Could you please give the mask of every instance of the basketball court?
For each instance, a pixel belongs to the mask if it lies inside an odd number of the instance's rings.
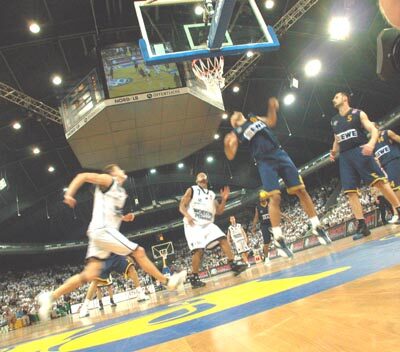
[[[318,247],[297,253],[292,261],[281,259],[273,260],[271,267],[266,268],[262,263],[255,266],[235,278],[230,274],[213,278],[204,289],[193,290],[186,285],[185,290],[178,293],[161,292],[153,295],[149,303],[140,304],[132,300],[119,304],[115,311],[108,306],[103,314],[95,310],[91,312],[91,318],[79,319],[77,314],[11,332],[3,338],[0,351],[169,351],[324,351],[396,351],[400,343],[400,306],[400,272],[400,234],[391,226],[376,229],[367,241],[355,242],[350,238],[335,241],[330,247]]]
[[[236,278],[230,273],[212,277],[204,288],[193,290],[188,283],[180,292],[162,291],[151,295],[151,300],[140,304],[132,299],[120,303],[113,309],[108,305],[102,313],[92,308],[91,317],[80,319],[77,314],[34,325],[2,335],[0,352],[39,351],[152,351],[225,351],[397,351],[400,345],[400,232],[395,226],[378,227],[366,240],[355,242],[350,238],[339,239],[329,246],[319,246],[296,253],[293,260],[274,259],[270,267],[257,263]],[[92,72],[64,99],[61,109],[67,139],[83,167],[100,168],[106,163],[117,162],[129,172],[176,162],[211,143],[221,121],[221,115],[225,110],[222,94],[224,87],[224,56],[251,56],[278,50],[280,45],[273,28],[265,23],[255,0],[219,0],[214,8],[211,1],[187,0],[159,0],[155,1],[136,1],[134,5],[142,36],[136,48],[124,44],[103,51],[103,73]],[[155,258],[162,258],[165,266],[166,253],[153,254]],[[139,90],[135,95],[125,96],[136,86]],[[185,77],[180,81],[178,68],[180,64]],[[167,28],[163,24],[168,16],[172,25]],[[154,83],[151,78],[158,75],[161,79]]]

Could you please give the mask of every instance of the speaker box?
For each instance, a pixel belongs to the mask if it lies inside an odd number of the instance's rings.
[[[400,31],[393,28],[385,29],[379,34],[377,40],[377,73],[380,79],[386,81],[400,80]]]

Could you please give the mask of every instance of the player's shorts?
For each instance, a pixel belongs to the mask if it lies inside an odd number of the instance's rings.
[[[133,264],[133,263],[129,261],[126,257],[118,255],[112,255],[103,262],[103,268],[100,275],[95,279],[101,283],[101,286],[104,286],[106,282],[109,283],[109,275],[113,272],[115,272],[125,276],[127,276],[129,269]]]
[[[219,239],[226,237],[219,227],[213,223],[211,223],[204,225],[196,225],[196,224],[192,226],[184,222],[184,227],[185,235],[189,248],[192,251],[196,249],[211,249],[219,245]]]
[[[361,147],[357,147],[340,153],[339,157],[340,175],[342,186],[344,193],[348,193],[357,192],[362,180],[371,186],[380,181],[386,181],[385,175],[373,156],[363,156]]]
[[[234,245],[236,249],[239,254],[247,252],[250,250],[245,240],[246,239],[240,239],[235,241],[234,240]]]
[[[271,226],[267,224],[262,224],[261,226],[261,230],[263,238],[264,244],[269,244],[271,241],[272,237],[272,233]]]
[[[257,160],[257,164],[260,177],[262,181],[263,187],[269,196],[280,193],[279,179],[282,178],[287,188],[288,194],[294,194],[297,190],[305,188],[303,181],[298,171],[298,170],[289,156],[283,149],[279,148],[267,154],[263,160]]]
[[[117,254],[123,256],[127,256],[137,249],[138,244],[130,241],[123,235],[117,230],[112,228],[106,228],[87,232],[89,239],[88,248],[87,250],[86,259],[93,258],[103,260],[109,257],[111,253]]]
[[[391,186],[394,191],[400,190],[400,158],[398,158],[390,161],[383,167],[386,173]]]

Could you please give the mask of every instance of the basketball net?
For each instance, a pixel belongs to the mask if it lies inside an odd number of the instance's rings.
[[[209,58],[203,59],[196,59],[192,61],[192,68],[193,72],[197,78],[203,81],[208,89],[214,89],[217,87],[221,90],[225,84],[225,80],[223,76],[224,61],[224,57],[222,56],[220,57]]]

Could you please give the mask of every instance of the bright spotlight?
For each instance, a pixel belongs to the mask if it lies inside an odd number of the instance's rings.
[[[33,23],[31,23],[29,27],[29,29],[32,33],[36,34],[39,33],[41,29],[39,25],[35,22]]]
[[[38,147],[34,147],[32,150],[33,154],[37,155],[40,154],[41,151],[40,150]]]
[[[59,75],[55,75],[54,77],[53,75],[52,82],[55,85],[60,85],[62,83],[62,79]]]
[[[16,131],[17,130],[21,129],[22,126],[21,125],[19,122],[15,122],[13,125],[13,127]]]
[[[232,90],[234,93],[238,93],[240,91],[240,87],[238,85],[234,85],[236,86],[233,86]]]
[[[291,93],[290,93],[286,95],[283,100],[284,104],[288,106],[289,105],[293,104],[295,100],[295,95]]]
[[[184,163],[180,163],[177,165],[179,169],[185,168],[184,167]]]
[[[152,168],[154,169],[150,169],[150,173],[153,174],[157,173],[156,172],[156,169]]]
[[[49,166],[48,168],[48,172],[53,173],[55,170],[56,169],[52,166]]]
[[[331,40],[338,41],[342,40],[346,40],[349,36],[350,32],[350,23],[348,18],[344,17],[333,17],[330,22],[329,24],[329,28],[328,29]]]
[[[201,5],[197,5],[194,10],[196,15],[199,16],[201,16],[203,14],[204,10],[202,6]]]
[[[214,137],[215,140],[217,140],[221,137],[220,136],[219,134],[215,134]]]
[[[253,57],[254,56],[254,52],[250,50],[246,52],[246,56],[249,58]]]
[[[267,9],[271,9],[275,6],[275,2],[272,0],[266,0],[265,3],[265,8]]]
[[[316,59],[314,59],[307,62],[307,64],[305,66],[305,72],[308,77],[314,77],[318,75],[320,73],[322,65],[320,60]]]
[[[7,186],[7,182],[5,178],[4,177],[0,179],[0,191],[1,191],[7,188],[8,184]]]
[[[208,156],[206,159],[207,162],[210,163],[214,161],[214,160],[213,156]]]
[[[222,119],[226,120],[228,118],[228,114],[227,113],[223,113],[222,115]]]

